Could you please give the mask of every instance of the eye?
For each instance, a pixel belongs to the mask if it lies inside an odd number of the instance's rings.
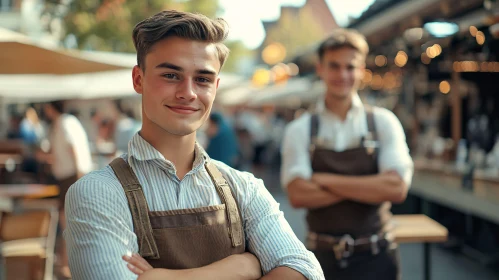
[[[167,79],[178,79],[178,75],[173,73],[165,73],[167,74],[162,74],[162,78],[163,77]]]
[[[196,79],[197,82],[204,83],[211,83],[211,80],[207,78],[203,77],[200,77]]]

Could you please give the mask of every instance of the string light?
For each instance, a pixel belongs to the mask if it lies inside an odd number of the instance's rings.
[[[474,37],[476,37],[478,31],[477,27],[473,26],[470,26],[469,28],[470,34]]]
[[[455,61],[453,64],[453,70],[456,72],[499,72],[499,62],[489,62],[467,61]]]
[[[395,63],[398,67],[402,67],[405,66],[408,60],[408,55],[403,51],[399,51],[396,56],[395,59]]]
[[[444,94],[448,94],[450,92],[451,88],[450,84],[449,82],[444,80],[445,81],[443,81],[439,84],[439,88],[440,92]]]
[[[382,67],[387,65],[387,57],[383,55],[379,55],[375,57],[375,63],[378,67]]]

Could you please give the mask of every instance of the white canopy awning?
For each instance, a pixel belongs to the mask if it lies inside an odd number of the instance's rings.
[[[0,75],[0,96],[8,103],[22,103],[41,102],[54,100],[85,99],[112,98],[122,98],[137,95],[133,88],[132,79],[132,72],[130,68],[126,70],[121,70],[82,74],[62,75]],[[240,83],[242,79],[240,76],[221,73],[219,91],[223,91]]]
[[[96,72],[123,69],[124,65],[103,62],[86,57],[81,56],[79,51],[75,50],[63,50],[32,41],[28,36],[5,29],[0,28],[0,74],[71,74]]]

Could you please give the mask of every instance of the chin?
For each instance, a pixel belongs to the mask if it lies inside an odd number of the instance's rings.
[[[338,91],[340,92],[329,93],[329,95],[331,98],[338,99],[343,99],[349,97],[351,93],[348,91]]]
[[[180,125],[182,126],[171,127],[173,126],[163,127],[163,129],[171,134],[179,136],[185,136],[189,135],[193,133],[197,130],[197,127],[193,125]]]

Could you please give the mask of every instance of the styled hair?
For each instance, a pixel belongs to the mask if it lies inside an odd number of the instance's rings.
[[[48,103],[49,105],[59,113],[61,114],[64,113],[65,106],[64,105],[64,101],[60,100],[56,100],[58,101],[52,101]]]
[[[215,44],[221,68],[229,55],[229,49],[222,43],[228,36],[229,29],[226,21],[220,18],[215,19],[211,19],[201,14],[184,12],[173,10],[167,10],[156,14],[138,23],[133,30],[133,40],[137,53],[137,62],[138,66],[145,70],[145,58],[154,44],[166,38],[174,36],[192,40],[206,42]]]
[[[365,56],[369,53],[369,47],[366,38],[362,34],[357,31],[352,29],[347,29],[339,28],[334,30],[330,36],[321,43],[318,49],[317,53],[321,61],[324,56],[325,52],[331,50],[335,50],[347,47],[355,50]]]

